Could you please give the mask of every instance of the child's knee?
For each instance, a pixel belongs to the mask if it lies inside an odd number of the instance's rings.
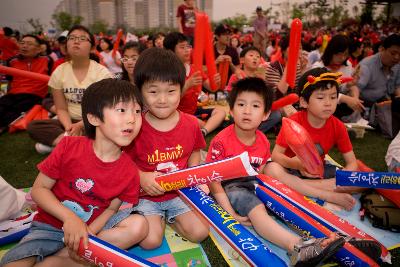
[[[144,216],[139,215],[135,214],[137,215],[132,215],[126,218],[123,222],[123,227],[124,227],[129,230],[129,235],[136,239],[136,238],[143,239],[148,235],[149,229],[148,223]]]
[[[151,249],[155,249],[161,246],[163,239],[163,235],[161,236],[153,234],[152,235],[150,231],[147,236],[144,240],[139,243],[140,247],[141,247],[144,249],[150,250]]]
[[[201,242],[207,238],[209,233],[209,227],[200,222],[196,223],[198,224],[193,224],[193,228],[192,226],[190,230],[188,228],[187,235],[184,237],[186,238],[192,242],[196,243]]]

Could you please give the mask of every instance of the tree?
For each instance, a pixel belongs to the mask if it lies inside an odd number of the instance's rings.
[[[317,0],[315,3],[316,5],[313,10],[316,15],[318,18],[320,23],[323,24],[324,24],[325,20],[325,15],[328,14],[329,6],[329,5],[327,2],[327,0]]]
[[[58,12],[60,13],[55,13],[52,15],[52,19],[56,22],[52,24],[58,29],[58,30],[63,31],[70,29],[73,25],[81,24],[82,20],[83,22],[83,17],[79,16],[73,16],[68,13],[64,12]]]
[[[302,20],[305,15],[305,14],[302,9],[301,9],[297,3],[296,3],[294,4],[293,4],[291,12],[291,17],[292,19],[297,18],[301,20]]]
[[[105,33],[107,33],[108,27],[108,23],[103,20],[98,20],[93,23],[93,24],[89,26],[90,31],[95,34],[99,34],[100,32]]]
[[[43,33],[44,29],[44,27],[42,23],[41,23],[39,18],[33,19],[35,18],[31,18],[27,19],[28,24],[33,28],[33,34],[39,34]]]
[[[248,25],[249,23],[248,19],[247,18],[244,14],[236,14],[235,16],[223,19],[221,22],[230,26],[234,28],[241,29],[244,25]]]

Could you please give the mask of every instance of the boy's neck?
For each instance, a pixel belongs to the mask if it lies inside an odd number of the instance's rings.
[[[246,77],[256,77],[256,73],[257,75],[256,71],[258,70],[252,70],[245,67],[244,66],[244,70],[243,70],[246,75]]]
[[[178,123],[180,119],[179,111],[175,110],[168,118],[162,119],[156,117],[148,111],[145,115],[145,120],[155,129],[162,132],[167,132],[175,128]]]
[[[93,142],[93,149],[95,154],[101,161],[106,162],[112,162],[118,160],[121,154],[121,148],[118,146],[113,142],[102,137],[98,130],[96,133],[96,138]]]
[[[216,46],[217,50],[220,51],[225,51],[225,50],[227,46],[225,44],[218,42],[217,41]]]
[[[256,129],[252,130],[246,130],[240,129],[235,123],[234,128],[234,130],[237,137],[242,143],[248,146],[250,146],[254,144],[256,140]]]

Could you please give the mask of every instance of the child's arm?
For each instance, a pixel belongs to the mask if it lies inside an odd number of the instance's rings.
[[[212,193],[214,197],[220,206],[242,224],[245,225],[251,226],[251,224],[248,218],[249,217],[243,217],[236,213],[231,204],[220,182],[213,182],[209,184],[210,188],[210,190]]]
[[[304,170],[304,167],[300,160],[296,157],[291,158],[285,155],[286,148],[283,147],[277,144],[276,143],[272,152],[271,159],[275,162],[286,168],[288,168],[300,170]]]
[[[191,167],[196,166],[200,164],[201,156],[199,148],[198,150],[194,150],[191,154],[191,155],[188,160],[188,167]]]
[[[346,164],[344,168],[344,170],[353,171],[357,170],[358,167],[355,155],[353,150],[352,150],[348,152],[343,154],[343,158],[344,158]]]
[[[109,206],[89,225],[89,228],[92,234],[96,234],[95,235],[101,231],[109,219],[116,213],[117,213],[122,203],[122,201],[118,198],[114,198],[111,202]]]
[[[68,132],[68,135],[73,136],[78,136],[82,134],[83,126],[83,122],[82,120],[78,122],[74,123],[72,123],[70,115],[68,111],[68,108],[66,100],[64,95],[63,90],[57,90],[52,90],[53,92],[53,97],[57,113],[58,119],[64,127],[65,131]]]
[[[86,249],[88,245],[88,228],[86,224],[74,213],[69,209],[63,205],[61,203],[55,196],[51,190],[54,185],[55,185],[56,181],[50,178],[41,172],[40,172],[34,183],[32,190],[32,197],[39,207],[59,220],[63,222],[64,240],[65,245],[71,250],[77,253],[79,245],[81,238]]]
[[[182,90],[181,97],[183,97],[184,93],[190,88],[192,87],[201,85],[203,81],[200,71],[196,71],[186,80]]]

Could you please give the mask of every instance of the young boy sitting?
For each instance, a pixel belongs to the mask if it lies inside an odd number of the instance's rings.
[[[292,115],[290,119],[294,120],[304,127],[310,135],[321,155],[323,162],[325,156],[333,146],[337,146],[338,150],[341,152],[346,163],[344,170],[357,170],[357,165],[356,160],[347,131],[343,123],[332,114],[336,111],[340,73],[329,73],[327,69],[323,68],[315,68],[304,73],[300,79],[298,84],[300,99],[300,105],[305,109]],[[354,198],[348,194],[334,192],[336,185],[335,179],[301,179],[296,176],[314,177],[309,174],[300,160],[289,147],[281,131],[277,138],[275,146],[272,153],[272,163],[267,165],[266,170],[267,174],[278,179],[290,187],[305,195],[319,198],[339,205],[347,210],[351,210],[355,203]],[[336,168],[330,164],[325,166],[324,178],[334,178]],[[290,173],[295,175],[289,175],[284,168],[288,168]]]
[[[134,204],[138,203],[139,187],[139,172],[128,155],[121,151],[121,147],[129,144],[137,135],[141,126],[141,99],[135,87],[127,81],[121,81],[110,79],[105,79],[93,84],[85,91],[82,102],[82,115],[87,137],[81,136],[77,137],[67,136],[62,139],[50,156],[38,165],[40,172],[32,188],[32,196],[38,207],[38,213],[35,217],[29,232],[20,242],[17,246],[10,250],[2,259],[1,266],[32,266],[41,261],[40,266],[83,266],[82,259],[76,254],[81,240],[86,248],[88,241],[88,234],[94,235],[121,248],[128,248],[142,240],[148,234],[148,224],[143,216],[136,214],[132,215],[124,210],[117,212],[123,200]]]
[[[148,195],[141,197],[138,205],[134,209],[142,213],[146,218],[149,224],[149,232],[147,236],[139,245],[146,249],[152,249],[160,246],[164,236],[165,220],[174,227],[177,232],[187,239],[193,242],[200,242],[208,236],[208,227],[181,199],[175,191],[164,193],[163,189],[155,180],[156,172],[166,173],[172,171],[198,165],[200,161],[200,150],[206,145],[198,124],[197,119],[193,116],[177,110],[181,97],[181,92],[185,82],[185,69],[183,64],[173,52],[158,48],[150,48],[141,53],[136,63],[134,76],[135,82],[142,94],[147,111],[143,116],[143,123],[142,128],[138,136],[126,150],[141,170],[141,186]]]
[[[306,241],[283,228],[273,219],[268,214],[264,204],[254,193],[255,177],[246,177],[234,180],[219,182],[213,182],[210,186],[211,191],[218,203],[238,221],[244,225],[251,225],[260,236],[287,250],[291,255],[291,264],[302,263],[306,266],[315,266],[340,248],[344,242],[343,238],[333,235],[329,238],[311,239]],[[270,157],[270,145],[265,135],[257,129],[260,123],[268,118],[272,104],[273,94],[272,89],[268,87],[261,78],[245,78],[234,84],[229,99],[230,113],[234,120],[234,124],[229,126],[216,135],[210,145],[206,160],[208,162],[219,160],[238,155],[245,151],[249,152],[250,162],[257,172],[263,172],[267,161]]]
[[[181,99],[178,108],[181,111],[196,116],[207,115],[207,120],[206,122],[199,120],[202,132],[204,136],[213,131],[224,121],[226,114],[224,110],[218,106],[212,109],[204,109],[200,107],[197,107],[198,98],[201,92],[202,85],[203,87],[210,91],[210,81],[206,76],[199,71],[195,72],[193,67],[191,64],[191,47],[186,36],[178,32],[172,32],[167,35],[164,40],[164,47],[169,50],[170,50],[176,54],[185,67],[186,73],[186,79],[182,90]],[[214,78],[216,84],[220,84],[220,75],[216,74]]]

